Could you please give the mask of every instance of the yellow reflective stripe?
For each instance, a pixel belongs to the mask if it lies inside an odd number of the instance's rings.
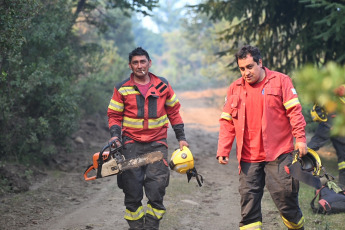
[[[143,208],[143,206],[141,206],[134,212],[129,211],[131,210],[126,209],[124,217],[127,220],[137,220],[141,219],[144,215],[145,214]]]
[[[222,112],[221,117],[223,119],[228,120],[232,120],[232,116],[228,113]]]
[[[298,104],[300,104],[299,99],[297,98],[293,98],[295,99],[292,99],[284,103],[284,106],[286,110],[287,110],[292,107]]]
[[[179,154],[179,151],[174,151],[173,155],[172,153],[171,159],[174,159],[177,154]]]
[[[162,218],[166,211],[165,210],[161,210],[153,208],[152,207],[149,203],[147,206],[147,209],[146,214],[149,214],[155,217],[159,220],[162,219]]]
[[[136,90],[133,86],[126,86],[122,87],[118,90],[121,95],[126,96],[130,94],[140,94],[140,92]]]
[[[169,122],[167,115],[163,115],[162,117],[155,119],[149,119],[148,122],[148,128],[155,128],[163,126]]]
[[[338,98],[343,102],[341,103],[345,104],[345,96],[342,96]]]
[[[345,161],[338,163],[338,170],[340,170],[345,169]]]
[[[167,99],[165,103],[165,105],[170,106],[168,107],[173,107],[178,101],[179,103],[179,101],[176,96],[176,94],[174,94],[171,99]]]
[[[261,230],[262,228],[261,229],[262,225],[262,222],[260,221],[252,223],[251,224],[245,225],[241,227],[240,226],[240,230]]]
[[[122,112],[124,109],[124,104],[122,103],[120,103],[112,99],[111,99],[110,103],[108,107],[108,108],[113,110],[115,111]]]
[[[290,229],[299,229],[303,227],[304,223],[304,218],[302,215],[302,217],[298,223],[296,224],[292,222],[289,221],[282,216],[281,216],[286,227]]]
[[[187,168],[188,166],[187,162],[186,164],[179,164],[174,167],[174,170],[177,171],[181,168]]]
[[[144,119],[135,119],[127,117],[124,117],[123,120],[123,126],[127,127],[136,128],[143,128],[143,125]]]

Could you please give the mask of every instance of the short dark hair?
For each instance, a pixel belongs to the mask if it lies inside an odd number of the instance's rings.
[[[238,59],[245,59],[248,54],[250,54],[253,58],[254,61],[258,64],[259,64],[259,60],[262,59],[260,52],[260,50],[256,47],[248,45],[246,45],[242,47],[235,55],[236,61],[238,65]]]
[[[148,52],[141,47],[138,47],[136,48],[132,51],[129,53],[129,63],[130,63],[133,57],[136,56],[143,56],[145,55],[149,61],[150,59]]]

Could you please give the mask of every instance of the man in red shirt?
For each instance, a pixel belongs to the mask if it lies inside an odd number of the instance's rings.
[[[236,138],[236,147],[240,173],[239,179],[240,183],[241,207],[242,220],[239,225],[241,229],[261,229],[262,224],[261,201],[265,185],[270,193],[272,198],[280,213],[284,223],[288,229],[304,229],[304,218],[298,203],[299,182],[291,177],[285,170],[285,166],[290,165],[292,161],[291,151],[298,149],[301,157],[307,153],[305,130],[306,123],[302,114],[302,108],[299,102],[296,91],[289,76],[278,72],[272,71],[263,66],[260,52],[256,47],[245,46],[235,55],[242,77],[231,84],[228,90],[226,100],[220,120],[220,126],[217,158],[220,164],[227,164],[234,139]]]
[[[123,191],[125,195],[125,202],[126,209],[124,218],[127,220],[131,230],[138,229],[147,229],[154,230],[159,229],[159,223],[166,211],[162,201],[167,187],[169,183],[169,177],[170,173],[167,161],[168,150],[167,149],[167,129],[170,122],[177,138],[181,151],[184,145],[189,147],[185,137],[184,128],[184,124],[179,112],[180,104],[170,84],[165,78],[156,76],[148,71],[152,63],[147,51],[138,46],[129,55],[129,67],[132,71],[130,77],[115,86],[114,92],[108,108],[108,120],[111,137],[110,141],[114,140],[119,144],[123,143],[123,154],[126,159],[134,158],[142,154],[155,151],[161,151],[164,156],[164,160],[138,168],[124,171],[122,174],[118,175],[118,185]],[[148,199],[146,212],[142,204],[143,194],[143,190],[145,190],[145,194]]]

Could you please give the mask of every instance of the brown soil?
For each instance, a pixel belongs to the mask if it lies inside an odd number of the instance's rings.
[[[123,193],[117,186],[115,176],[89,181],[84,181],[83,174],[87,166],[92,163],[92,155],[97,152],[106,144],[109,137],[105,117],[84,121],[80,129],[74,136],[74,142],[78,150],[70,153],[57,156],[51,161],[58,166],[55,170],[47,170],[31,169],[26,177],[18,178],[18,192],[0,196],[0,229],[7,230],[19,229],[34,230],[70,230],[95,229],[108,230],[112,229],[119,230],[129,229],[124,217]],[[238,185],[238,164],[232,151],[229,165],[219,165],[215,158],[218,134],[218,121],[226,92],[226,88],[199,92],[193,92],[177,93],[182,105],[181,113],[184,120],[187,138],[195,158],[195,166],[204,179],[203,187],[199,187],[194,177],[188,184],[186,176],[172,171],[170,182],[165,199],[165,204],[167,212],[161,223],[161,229],[168,230],[198,230],[215,229],[219,230],[232,229],[237,229],[240,216]],[[276,210],[264,210],[264,229],[279,229],[276,222],[280,222]],[[178,145],[170,128],[168,134],[169,153],[171,154]],[[14,166],[4,165],[8,169],[13,167],[13,175],[21,175],[17,170],[28,171]],[[27,177],[31,178],[31,185],[27,181]],[[19,192],[24,187],[25,192]],[[4,170],[8,173],[12,170]],[[145,198],[143,204],[147,204]]]

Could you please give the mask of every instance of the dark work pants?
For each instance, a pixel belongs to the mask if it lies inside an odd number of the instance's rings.
[[[164,156],[164,162],[163,160],[144,166],[122,172],[118,177],[118,184],[125,194],[125,198],[124,203],[127,209],[134,213],[142,204],[143,194],[143,188],[148,199],[148,203],[154,208],[160,210],[165,210],[163,203],[163,198],[165,194],[166,187],[168,186],[170,173],[167,161],[168,150],[165,144],[156,142],[144,143],[132,141],[124,146],[123,153],[126,159],[134,158],[137,156],[150,152],[157,151],[161,151]],[[124,138],[124,142],[129,140]],[[166,142],[165,139],[160,141]]]
[[[289,154],[282,154],[277,160],[270,162],[251,163],[241,162],[241,170],[239,179],[240,183],[239,192],[241,196],[241,211],[242,219],[240,222],[240,227],[257,222],[262,222],[261,202],[265,185],[266,185],[269,192],[282,217],[283,217],[288,221],[294,223],[299,223],[303,216],[299,206],[298,200],[299,182],[291,177],[285,170],[284,166],[292,163],[292,156]]]

